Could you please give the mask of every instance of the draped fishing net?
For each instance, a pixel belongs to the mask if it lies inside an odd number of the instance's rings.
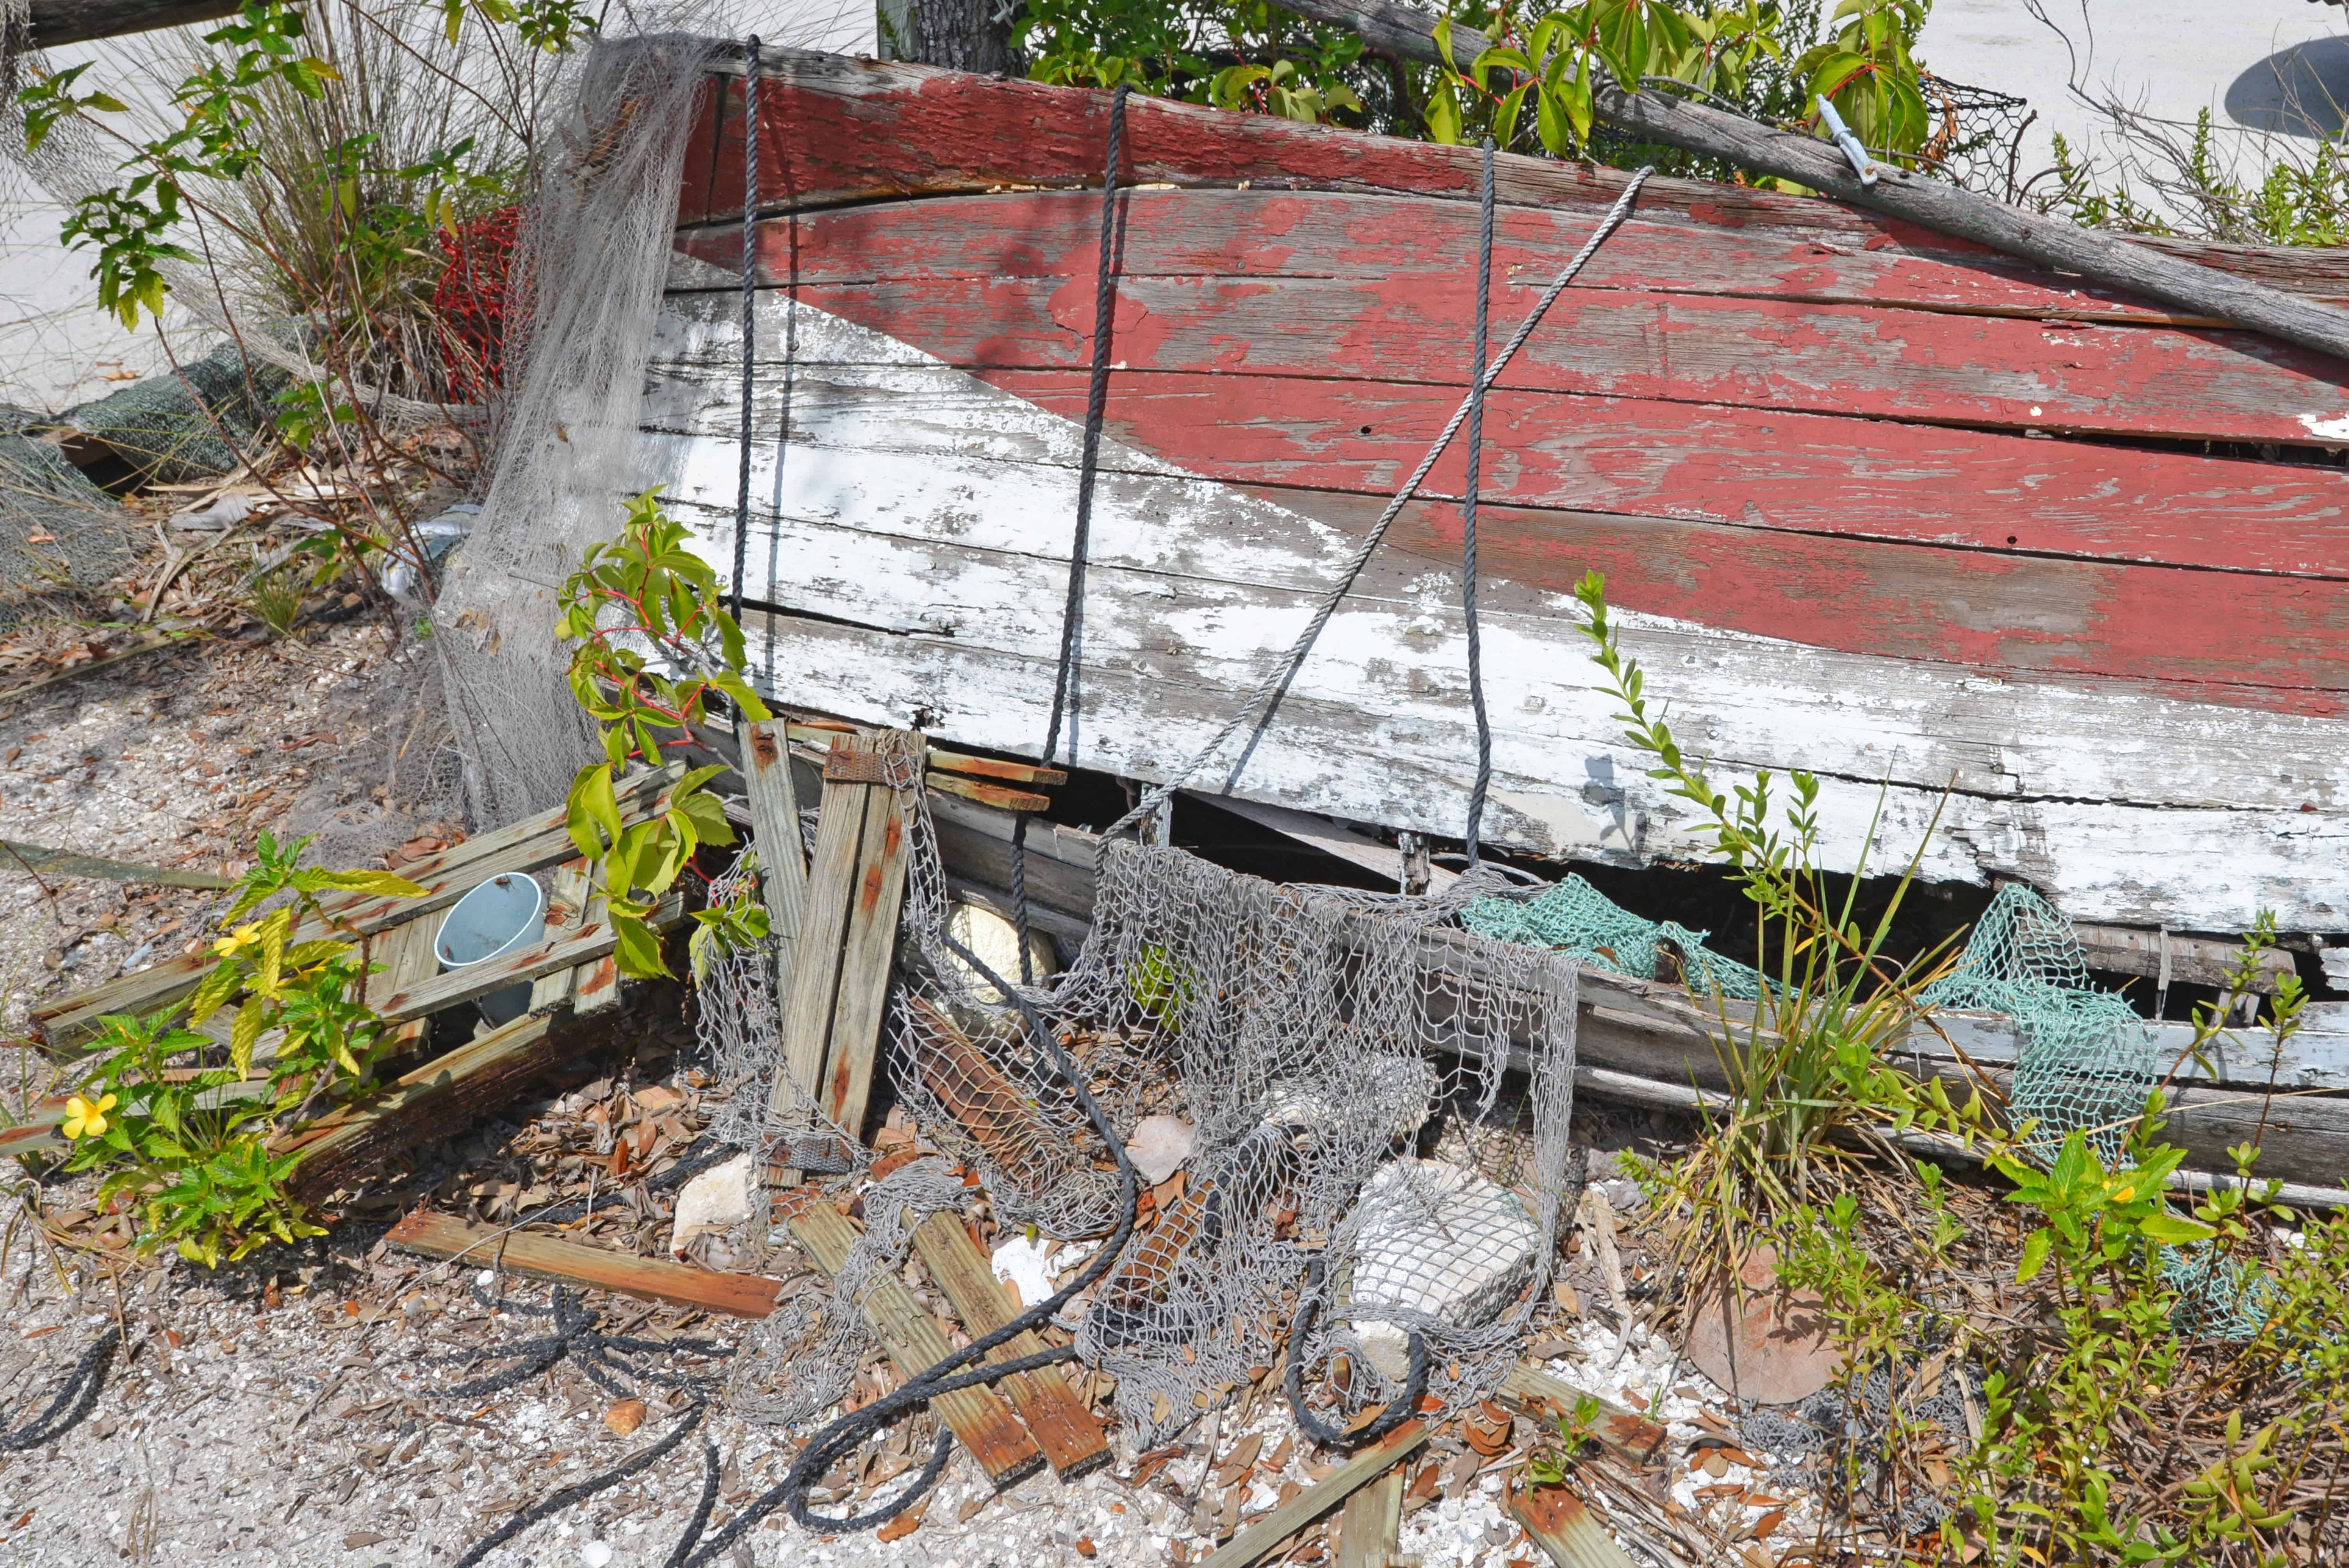
[[[1459,929],[1460,906],[1501,884],[1496,877],[1466,879],[1444,897],[1423,899],[1276,884],[1219,868],[1183,851],[1112,841],[1102,845],[1092,933],[1070,973],[1027,990],[1123,1140],[1148,1117],[1185,1124],[1190,1152],[1145,1198],[1141,1222],[1119,1264],[1065,1315],[1084,1363],[1114,1375],[1120,1412],[1146,1443],[1177,1429],[1283,1360],[1300,1322],[1309,1401],[1331,1425],[1404,1394],[1419,1341],[1426,1389],[1449,1408],[1490,1393],[1508,1370],[1526,1319],[1546,1295],[1567,1177],[1577,989],[1572,962]],[[948,951],[942,935],[954,918],[923,793],[909,767],[904,779],[910,855],[889,1068],[898,1103],[922,1132],[979,1181],[920,1183],[903,1197],[909,1226],[925,1208],[958,1208],[982,1191],[1001,1228],[1061,1238],[1071,1272],[1117,1222],[1121,1188],[1113,1154],[1023,1028],[1020,1013]],[[734,1093],[719,1135],[750,1149],[804,1135],[812,1096],[783,1068],[769,955],[746,948],[704,979],[704,1038]],[[843,1276],[746,1344],[735,1382],[770,1419],[804,1420],[832,1387],[813,1363],[837,1363],[854,1334],[857,1285]],[[874,1243],[874,1267],[903,1256],[895,1234]]]
[[[1116,1377],[1119,1411],[1145,1442],[1159,1440],[1289,1355],[1297,1324],[1310,1324],[1295,1354],[1319,1371],[1311,1398],[1340,1419],[1404,1392],[1413,1335],[1426,1346],[1427,1390],[1450,1408],[1489,1392],[1506,1372],[1526,1319],[1546,1291],[1566,1176],[1577,992],[1573,965],[1457,929],[1459,905],[1495,883],[1475,880],[1435,900],[1276,884],[1219,868],[1184,851],[1111,841],[1102,845],[1092,932],[1072,969],[1040,1002],[1123,1138],[1145,1116],[1170,1115],[1189,1126],[1190,1154],[1152,1196],[1133,1243],[1086,1303],[1075,1334],[1081,1358]],[[900,1099],[941,1144],[980,1172],[999,1216],[1078,1239],[1108,1229],[1118,1191],[1112,1160],[1003,1006],[934,955],[927,977],[904,992],[894,1068]]]

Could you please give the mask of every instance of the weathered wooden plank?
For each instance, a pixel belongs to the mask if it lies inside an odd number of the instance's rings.
[[[234,880],[216,874],[122,861],[77,851],[0,839],[0,870],[19,869],[36,874],[46,873],[79,878],[221,891],[236,885]]]
[[[782,1282],[753,1275],[721,1274],[664,1259],[636,1257],[589,1244],[528,1232],[471,1224],[454,1216],[417,1210],[403,1217],[385,1237],[393,1247],[422,1256],[454,1260],[549,1283],[607,1291],[641,1299],[753,1319],[771,1315]]]
[[[593,878],[584,858],[563,862],[553,873],[545,907],[545,925],[547,937],[556,939],[575,935],[592,920],[601,923],[602,915],[590,915],[590,904],[595,902]],[[533,1013],[548,1011],[559,1005],[572,1005],[580,970],[576,968],[552,971],[533,981],[528,1009]]]
[[[784,720],[753,721],[744,718],[738,723],[743,779],[750,815],[753,842],[760,855],[760,894],[769,915],[770,935],[776,947],[775,995],[789,995],[805,903],[808,872]]]
[[[1065,1482],[1110,1463],[1114,1457],[1102,1424],[1077,1397],[1056,1367],[1012,1375],[1000,1385],[1043,1451],[1056,1476]],[[957,1214],[933,1212],[915,1230],[914,1243],[926,1269],[954,1306],[967,1331],[976,1337],[1007,1326],[1019,1309],[1016,1298],[1007,1302],[1008,1288],[994,1275],[988,1258]],[[1048,1348],[1035,1333],[1018,1335],[988,1357],[995,1362],[1040,1353]]]
[[[2349,434],[2349,402],[2330,356],[2287,349],[2248,333],[1959,314],[1944,310],[1576,286],[1563,294],[1501,383],[1526,389],[2066,434],[2255,441],[2336,449]],[[1372,278],[1121,275],[1121,371],[1465,384],[1475,268],[1452,274]],[[987,370],[1083,369],[1089,351],[1074,325],[1067,278],[905,279],[798,288],[805,304],[898,337],[955,366]],[[1495,317],[1514,324],[1573,249],[1572,243],[1495,288]]]
[[[856,786],[864,791],[864,822],[840,959],[839,981],[829,1031],[820,1103],[830,1119],[854,1138],[862,1137],[889,985],[908,859],[904,795],[885,783]],[[888,765],[906,766],[919,778],[926,742],[917,733],[893,730],[872,738],[870,755]]]
[[[1185,791],[1187,797],[1235,814],[1328,854],[1400,882],[1404,870],[1402,850],[1316,815],[1233,797]],[[1431,867],[1429,892],[1439,891],[1458,880],[1459,873],[1439,867]]]
[[[1206,1560],[1201,1568],[1248,1568],[1313,1522],[1343,1502],[1358,1490],[1415,1452],[1431,1436],[1432,1429],[1423,1421],[1414,1418],[1404,1422],[1389,1435],[1346,1460],[1334,1471],[1268,1512]]]
[[[802,208],[903,195],[987,191],[1010,186],[1082,187],[1098,183],[1110,95],[805,52],[775,50],[763,67],[761,167],[792,169],[795,201]],[[1252,181],[1477,201],[1481,167],[1475,149],[1370,136],[1260,116],[1234,116],[1160,98],[1130,104],[1124,164],[1132,183],[1211,186]],[[1652,178],[1642,190],[1641,209],[1731,227],[1780,226],[1955,259],[2011,261],[1997,250],[1884,215],[1746,186]],[[725,94],[703,97],[681,186],[679,221],[738,220],[743,186],[740,84],[730,83]],[[2235,246],[2201,242],[2143,239],[2132,243],[2321,297],[2349,295],[2349,256],[2337,250]],[[1504,154],[1496,162],[1496,195],[1506,204],[1605,206],[1622,191],[1624,170]]]
[[[1040,812],[1050,809],[1050,798],[1001,785],[941,773],[926,775],[926,785],[932,792],[956,796],[998,809],[1016,811]]]
[[[1599,397],[1504,387],[1488,402],[1488,460],[1482,492],[1489,501],[1729,523],[1745,530],[1872,539],[1963,550],[1969,569],[2012,575],[2044,556],[2341,579],[2336,537],[2349,513],[2349,475],[2333,467],[2160,451],[2133,452],[2123,461],[2107,447],[1971,429],[1630,397]],[[1104,501],[1193,495],[1173,475],[1237,484],[1345,491],[1384,500],[1458,405],[1457,387],[1330,378],[1306,369],[1296,377],[1136,372],[1112,378]],[[988,368],[982,377],[939,365],[802,363],[792,374],[792,447],[929,459],[905,472],[864,476],[864,490],[894,496],[942,468],[991,459],[1026,472],[1030,489],[1052,484],[1043,469],[1077,466],[1086,387],[1082,372]],[[726,445],[740,415],[725,374],[698,366],[697,340],[731,329],[681,317],[656,374],[646,413],[653,428]],[[802,307],[802,354],[878,354],[874,337],[818,327],[812,307]],[[697,498],[730,512],[728,471],[680,462]],[[1430,496],[1457,497],[1466,460],[1460,447],[1432,470]],[[780,387],[761,397],[759,418],[779,423]],[[836,494],[844,477],[829,471],[802,480]],[[786,477],[785,504],[809,495]],[[774,461],[768,454],[755,467],[770,485]]]
[[[304,940],[333,934],[348,940],[443,911],[480,882],[494,875],[536,872],[576,855],[558,810],[475,839],[404,867],[401,874],[427,890],[423,897],[406,900],[357,897],[338,904],[322,904],[337,923],[335,929],[306,923],[298,935]],[[36,1004],[29,1011],[36,1035],[52,1048],[67,1048],[88,1037],[105,1014],[129,1011],[144,1013],[172,1006],[191,994],[211,966],[211,954],[205,952],[171,959],[90,988]],[[634,775],[615,787],[626,820],[636,820],[683,769],[674,767]]]
[[[375,961],[382,965],[380,972],[368,976],[360,994],[370,1000],[413,985],[439,972],[439,959],[434,946],[440,924],[445,916],[435,913],[417,917],[394,926],[375,939]],[[429,1018],[418,1017],[398,1025],[395,1032],[394,1052],[402,1052],[421,1045],[431,1029]]]
[[[1557,1568],[1638,1568],[1638,1564],[1614,1542],[1579,1498],[1567,1487],[1521,1488],[1512,1483],[1509,1500],[1510,1511]]]
[[[577,965],[589,965],[614,953],[617,942],[609,922],[583,921],[573,934],[552,935],[537,944],[498,959],[438,974],[388,994],[376,1007],[385,1019],[396,1022],[429,1015],[477,998],[497,989]],[[657,905],[648,923],[657,931],[667,930],[683,920],[682,894],[674,892]]]
[[[1399,1532],[1403,1495],[1403,1478],[1400,1469],[1391,1469],[1347,1499],[1339,1524],[1338,1568],[1399,1568]]]
[[[783,995],[783,1070],[771,1090],[771,1113],[786,1117],[806,1114],[802,1108],[820,1105],[841,981],[840,957],[847,934],[855,889],[854,876],[864,828],[865,786],[827,782],[820,806],[817,836],[805,887],[801,930],[791,985]],[[836,738],[843,750],[863,753],[870,744],[861,736]],[[796,1181],[796,1174],[785,1173],[784,1184]]]
[[[942,1395],[932,1403],[1000,1491],[1043,1467],[1042,1454],[1012,1409],[992,1388],[980,1385]],[[861,1303],[865,1315],[902,1377],[911,1379],[950,1355],[952,1348],[938,1323],[897,1279],[884,1274],[874,1279]],[[789,1224],[815,1263],[834,1275],[843,1265],[857,1233],[847,1219],[828,1202],[817,1197],[797,1202]]]
[[[1590,1437],[1636,1465],[1643,1465],[1661,1449],[1670,1438],[1664,1426],[1639,1413],[1590,1394],[1566,1382],[1533,1361],[1520,1361],[1511,1371],[1499,1390],[1500,1398],[1551,1421],[1572,1413],[1583,1399],[1596,1398],[1600,1414],[1590,1429]]]
[[[1800,300],[2064,321],[2178,325],[2220,325],[1994,254],[1964,254],[1913,250],[1893,231],[1861,236],[1785,222],[1718,223],[1644,199],[1661,182],[1650,181],[1641,203],[1578,274],[1574,287]],[[1133,189],[1123,200],[1120,277],[1468,277],[1475,269],[1478,221],[1471,206],[1410,196],[1300,188],[1285,183],[1238,190],[1207,187]],[[761,222],[757,253],[761,286],[825,287],[890,280],[1091,276],[1099,236],[1098,191],[1017,191],[810,211]],[[1514,280],[1536,266],[1549,273],[1587,238],[1606,201],[1499,207],[1494,247],[1495,275]],[[678,250],[739,281],[739,226],[681,231]]]

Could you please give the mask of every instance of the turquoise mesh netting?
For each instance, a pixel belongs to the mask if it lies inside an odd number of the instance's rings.
[[[2074,1131],[2081,1131],[2108,1167],[2124,1160],[2127,1134],[2161,1074],[2154,1031],[2119,995],[2094,985],[2070,922],[2031,889],[2011,883],[1993,896],[1951,972],[1925,988],[1920,998],[1933,1008],[2004,1014],[2017,1025],[2017,1052],[2008,1101],[2015,1121],[2036,1123],[2026,1147],[2046,1158]],[[1469,928],[1496,939],[1565,951],[1597,967],[1640,979],[1672,979],[1675,960],[1696,995],[1754,1000],[1765,982],[1760,971],[1704,948],[1708,934],[1638,916],[1613,903],[1578,874],[1571,874],[1530,899],[1490,897],[1465,905],[1460,918]],[[2259,1276],[2220,1263],[2205,1247],[2168,1249],[2167,1283],[2182,1293],[2181,1326],[2232,1337],[2253,1332],[2264,1315]]]

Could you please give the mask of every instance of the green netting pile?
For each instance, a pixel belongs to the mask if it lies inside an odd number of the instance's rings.
[[[1464,907],[1460,919],[1469,929],[1494,939],[1567,952],[1594,966],[1635,978],[1673,980],[1684,974],[1691,989],[1701,995],[1747,1000],[1758,998],[1764,981],[1758,969],[1713,953],[1703,946],[1710,933],[1692,931],[1674,922],[1656,922],[1633,914],[1609,900],[1578,874],[1572,874],[1528,900],[1500,896],[1476,900]]]
[[[2051,1158],[2073,1131],[2081,1131],[2108,1167],[2125,1161],[2127,1133],[2162,1073],[2152,1027],[2120,995],[2094,985],[2070,922],[2031,889],[2012,883],[1996,893],[1951,973],[1924,989],[1920,999],[1936,1009],[1993,1013],[2013,1018],[2019,1037],[2008,1103],[2016,1124],[2033,1123],[2027,1149]],[[1754,999],[1767,980],[1757,969],[1706,950],[1707,934],[1638,916],[1616,904],[1577,873],[1529,898],[1495,896],[1464,906],[1462,923],[1491,938],[1568,952],[1591,965],[1640,979],[1684,979],[1699,996]],[[2168,1248],[2165,1270],[2168,1284],[2182,1293],[2181,1324],[2200,1332],[2238,1337],[2254,1331],[2264,1315],[2262,1281],[2200,1248]]]

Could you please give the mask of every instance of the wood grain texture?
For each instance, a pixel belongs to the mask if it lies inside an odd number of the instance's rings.
[[[1355,1491],[1406,1459],[1426,1442],[1433,1431],[1427,1423],[1416,1418],[1405,1421],[1392,1433],[1345,1460],[1334,1471],[1259,1518],[1205,1561],[1202,1568],[1247,1568],[1268,1555],[1311,1522],[1343,1503]]]
[[[750,810],[753,841],[760,855],[760,894],[769,915],[770,935],[776,947],[775,995],[789,995],[806,899],[808,870],[792,770],[787,727],[784,720],[755,721],[744,718],[737,725],[742,756],[741,771]]]
[[[909,854],[903,794],[885,785],[864,786],[864,825],[840,961],[840,980],[830,1030],[821,1102],[826,1117],[854,1138],[862,1138],[889,986]],[[925,743],[920,734],[894,730],[874,738],[872,752],[881,758],[905,758],[915,778],[920,778]]]
[[[1009,1405],[983,1384],[941,1395],[932,1404],[1000,1491],[1014,1485],[1044,1466],[1043,1455]],[[864,1315],[902,1378],[913,1378],[950,1354],[952,1347],[938,1323],[895,1277],[884,1274],[876,1276],[861,1303]],[[813,1260],[829,1274],[838,1274],[858,1235],[851,1222],[828,1202],[819,1198],[797,1202],[789,1224]]]
[[[1338,1568],[1398,1568],[1399,1538],[1404,1480],[1400,1469],[1391,1469],[1353,1494],[1346,1501],[1339,1525]]]
[[[464,1260],[467,1264],[545,1282],[607,1292],[752,1320],[771,1315],[782,1282],[758,1276],[721,1274],[664,1259],[641,1258],[543,1234],[471,1224],[453,1216],[418,1210],[403,1217],[385,1237],[392,1246],[425,1257]]]
[[[1097,188],[1111,95],[808,52],[774,50],[762,69],[761,163],[792,202],[804,209],[898,196],[986,192],[1009,187]],[[1474,203],[1481,187],[1477,150],[1394,139],[1145,97],[1130,103],[1124,165],[1132,183],[1215,187],[1240,184],[1397,193]],[[1860,245],[1876,239],[1917,254],[2011,265],[2001,246],[1949,235],[1906,220],[1826,201],[1709,181],[1651,179],[1642,190],[1641,209],[1733,229],[1782,226]],[[740,81],[698,99],[679,199],[679,222],[739,222],[743,185]],[[2297,293],[2349,297],[2349,252],[2312,247],[2275,248],[2133,237],[2129,243]],[[1618,169],[1506,155],[1496,160],[1496,195],[1506,205],[1606,207],[1629,178]]]
[[[1000,1386],[1040,1445],[1056,1477],[1065,1482],[1111,1463],[1114,1457],[1102,1423],[1078,1398],[1058,1367],[1048,1367],[1010,1376]],[[967,1331],[976,1337],[1007,1326],[1019,1309],[1016,1297],[995,1275],[988,1257],[957,1214],[938,1212],[928,1216],[914,1232],[914,1245],[930,1276],[953,1305]],[[1034,1332],[1024,1332],[990,1355],[991,1362],[1041,1353],[1047,1346]]]
[[[2349,404],[2335,361],[2243,332],[1912,307],[1860,300],[1595,286],[1577,280],[1510,367],[1504,386],[2050,432],[2341,446],[2349,439]],[[1261,276],[1240,271],[1161,275],[1128,267],[1119,280],[1118,353],[1122,370],[1214,368],[1222,375],[1327,375],[1465,384],[1475,276],[1473,259],[1453,271],[1359,276]],[[1092,246],[1059,273],[901,278],[855,284],[799,283],[798,298],[902,337],[955,365],[1082,366],[1090,351]],[[1495,319],[1513,325],[1585,234],[1495,267]],[[1164,205],[1205,193],[1165,191],[1136,204],[1129,232]],[[1418,225],[1415,209],[1386,215],[1398,249]],[[968,221],[983,224],[991,197],[921,205],[980,206]]]
[[[2171,683],[1985,673],[1956,659],[1859,656],[1636,613],[1625,617],[1627,645],[1652,667],[1673,670],[1682,725],[1722,765],[1806,766],[1830,777],[1830,853],[1853,854],[1889,777],[1890,842],[1913,842],[1956,783],[1925,870],[1931,876],[2021,875],[2081,916],[2207,928],[2288,906],[2287,928],[2333,929],[2343,918],[2307,855],[2342,834],[2332,783],[2349,757],[2339,723],[2308,713],[2233,715]],[[797,448],[782,517],[751,542],[792,560],[796,607],[849,624],[778,621],[773,690],[885,722],[927,712],[942,738],[1018,753],[1040,731],[1066,569],[1064,536],[1036,525],[1072,503],[1074,428],[1062,418],[964,378],[966,420],[921,420],[897,403],[888,463],[861,459],[856,428]],[[1370,502],[1320,495],[1309,518],[1257,491],[1209,486],[1129,447],[1113,452],[1098,497],[1078,741],[1089,764],[1140,778],[1185,761],[1288,640],[1345,553]],[[1454,571],[1443,539],[1381,555],[1336,620],[1237,786],[1251,798],[1439,834],[1455,830],[1467,748]],[[1486,667],[1498,694],[1501,842],[1635,861],[1670,850],[1679,810],[1612,754],[1612,707],[1591,688],[1579,636],[1555,593],[1488,579],[1487,636],[1510,643]],[[663,449],[674,495],[733,494],[733,453],[703,438],[678,438]],[[704,514],[712,561],[731,561],[730,522],[713,507]],[[1698,524],[1598,520],[1593,528],[1672,531]],[[1623,572],[1640,582],[1640,539],[1625,535]],[[2274,769],[2244,769],[2220,758],[2273,756]],[[1831,583],[1805,614],[1835,616]],[[1423,538],[1445,521],[1431,508]]]

